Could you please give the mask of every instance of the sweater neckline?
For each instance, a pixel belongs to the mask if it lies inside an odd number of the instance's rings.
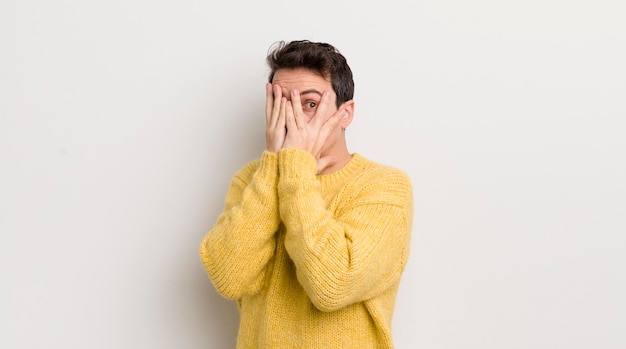
[[[331,173],[317,175],[317,179],[324,185],[331,185],[344,182],[348,178],[353,178],[355,174],[360,173],[362,169],[366,167],[369,163],[369,160],[357,153],[353,153],[349,162],[345,166],[338,170]]]

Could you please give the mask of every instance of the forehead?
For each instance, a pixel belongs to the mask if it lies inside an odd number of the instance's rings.
[[[332,91],[332,87],[331,82],[318,74],[308,69],[300,68],[284,68],[276,71],[273,78],[273,84],[277,84],[289,90],[296,88],[300,90],[314,88],[323,91]]]

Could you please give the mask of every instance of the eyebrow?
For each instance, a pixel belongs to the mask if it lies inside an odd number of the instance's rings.
[[[319,91],[315,89],[309,89],[301,92],[300,95],[304,95],[312,93],[319,95],[321,98],[322,94],[320,91]]]

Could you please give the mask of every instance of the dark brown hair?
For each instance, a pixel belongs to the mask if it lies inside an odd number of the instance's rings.
[[[267,62],[271,70],[269,77],[269,82],[273,81],[274,75],[277,70],[285,68],[304,68],[312,71],[329,80],[337,97],[336,103],[337,109],[343,103],[352,99],[354,94],[354,85],[352,72],[344,56],[334,47],[328,43],[313,42],[306,40],[292,41],[288,43],[281,41],[273,45],[267,56]]]

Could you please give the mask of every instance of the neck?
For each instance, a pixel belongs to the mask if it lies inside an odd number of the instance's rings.
[[[338,170],[342,168],[350,162],[352,156],[348,150],[345,141],[339,143],[337,147],[331,151],[327,153],[322,153],[322,157],[329,156],[333,157],[337,161],[333,165],[329,166],[322,170],[319,174],[329,174]]]

